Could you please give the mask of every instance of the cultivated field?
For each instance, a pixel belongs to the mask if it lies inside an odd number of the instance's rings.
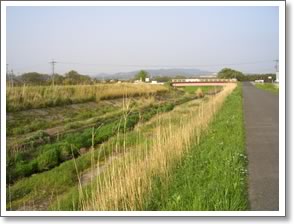
[[[175,89],[168,86],[141,84],[130,84],[120,83],[83,86],[60,86],[50,87],[40,86],[7,88],[7,206],[9,210],[218,210],[247,210],[246,183],[246,157],[244,153],[244,141],[241,93],[240,87],[235,84],[229,84],[221,88],[210,87]],[[226,173],[225,178],[220,178],[219,172]]]

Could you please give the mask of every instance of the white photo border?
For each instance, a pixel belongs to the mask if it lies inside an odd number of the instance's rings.
[[[153,7],[162,6],[174,7],[183,6],[275,6],[279,7],[279,83],[280,87],[279,96],[279,211],[6,211],[6,188],[1,187],[1,216],[30,216],[55,216],[59,217],[64,216],[103,216],[190,216],[226,216],[224,217],[233,216],[245,217],[248,216],[286,216],[286,207],[285,195],[286,191],[285,180],[286,162],[285,158],[286,152],[286,139],[285,113],[286,103],[285,99],[286,87],[286,40],[285,42],[286,28],[286,1],[6,1],[1,3],[1,93],[1,186],[6,186],[6,74],[6,40],[6,8],[9,6],[120,6],[124,7],[137,6],[155,6]]]

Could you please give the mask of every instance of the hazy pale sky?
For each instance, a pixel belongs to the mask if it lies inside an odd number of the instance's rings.
[[[216,72],[224,67],[230,67],[248,73],[262,73],[274,71],[274,64],[273,60],[278,59],[279,43],[278,7],[191,7],[37,7],[15,7],[9,6],[7,10],[7,61],[9,68],[13,68],[16,74],[32,71],[51,73],[50,60],[54,59],[58,62],[55,71],[62,74],[69,70],[74,69],[83,74],[94,75],[103,72],[112,73],[122,71],[130,71],[140,69],[165,68],[196,68]]]

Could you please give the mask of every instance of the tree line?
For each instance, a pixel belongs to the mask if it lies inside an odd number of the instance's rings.
[[[13,86],[24,85],[53,85],[53,81],[55,85],[71,85],[90,84],[94,84],[103,81],[86,75],[79,74],[77,71],[71,70],[63,75],[57,74],[52,75],[44,74],[36,72],[31,72],[25,73],[19,76],[9,74],[7,78],[7,82],[10,87],[13,83]],[[271,82],[276,80],[276,75],[272,73],[262,74],[256,74],[246,75],[239,71],[228,68],[225,68],[217,73],[217,78],[221,78],[230,79],[235,78],[239,81],[245,81],[264,80],[264,82]],[[169,82],[173,79],[179,79],[196,78],[182,75],[177,75],[175,76],[156,76],[151,79],[160,82]],[[145,81],[146,78],[151,76],[145,71],[141,69],[135,76],[131,81],[138,80]],[[106,80],[103,82],[110,82],[110,80]],[[116,79],[112,81],[117,81]]]
[[[44,74],[36,72],[31,72],[25,73],[19,76],[12,75],[10,74],[7,79],[7,81],[11,86],[12,82],[16,87],[18,85],[52,85],[53,83],[57,85],[67,85],[88,84],[94,84],[92,83],[96,81],[89,76],[80,74],[76,71],[72,70],[63,75],[57,74],[52,75]]]
[[[271,73],[259,74],[254,74],[246,75],[239,71],[228,68],[225,68],[218,72],[217,77],[220,78],[232,79],[235,78],[239,81],[251,81],[260,80],[264,80],[264,82],[271,82],[276,80],[276,74]],[[272,78],[269,78],[270,77]]]

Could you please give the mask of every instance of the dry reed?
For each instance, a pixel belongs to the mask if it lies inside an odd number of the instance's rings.
[[[38,108],[84,102],[89,101],[97,101],[105,99],[109,99],[126,96],[137,96],[155,94],[159,92],[163,92],[168,90],[167,88],[161,85],[138,84],[126,83],[118,83],[114,84],[83,85],[65,86],[33,86],[11,87],[7,87],[7,111],[14,111],[27,109],[34,108]]]
[[[91,196],[86,198],[81,195],[80,199],[83,210],[103,210],[107,211],[114,210],[140,210],[144,209],[144,203],[148,194],[152,191],[152,178],[155,176],[162,176],[168,178],[170,169],[176,161],[179,161],[184,153],[190,148],[191,144],[199,143],[202,134],[212,120],[215,115],[222,105],[225,99],[235,88],[237,84],[229,84],[219,93],[214,96],[210,97],[208,101],[202,101],[198,107],[188,107],[188,113],[181,117],[176,117],[169,113],[165,115],[158,116],[157,125],[153,134],[153,138],[151,144],[138,144],[135,149],[127,153],[123,150],[124,156],[112,163],[106,171],[100,174],[96,180],[92,182],[93,186],[92,191],[86,194]],[[172,122],[172,119],[178,119],[178,122]]]

